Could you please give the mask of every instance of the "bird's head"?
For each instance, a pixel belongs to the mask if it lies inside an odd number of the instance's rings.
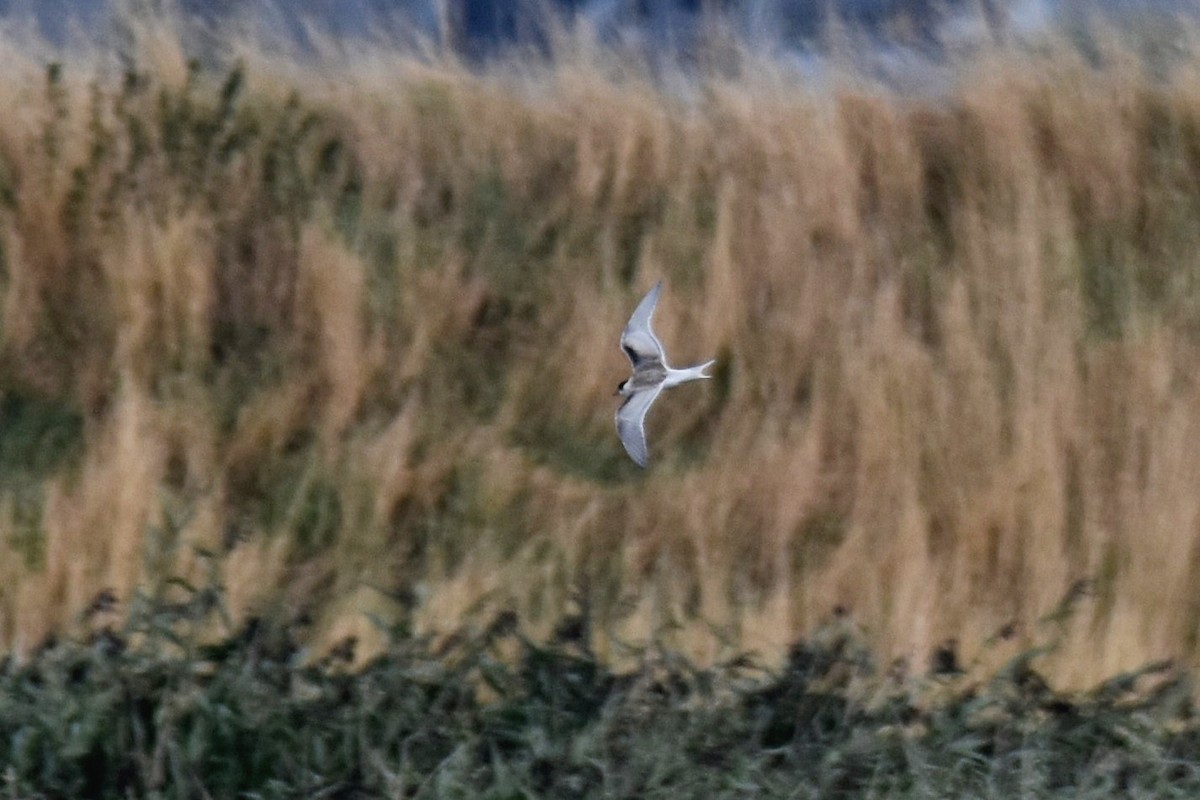
[[[620,395],[625,396],[629,394],[628,387],[629,381],[625,380],[618,384],[613,396],[617,396]]]

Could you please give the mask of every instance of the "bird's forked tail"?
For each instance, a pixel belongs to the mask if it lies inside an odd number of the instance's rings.
[[[714,376],[705,371],[711,366],[717,362],[715,358],[704,363],[688,368],[688,380],[706,379],[710,379]]]
[[[668,373],[663,383],[663,388],[670,388],[684,383],[702,379],[709,379],[714,376],[706,374],[705,370],[716,362],[711,360],[703,364],[696,365],[678,369],[668,368]]]

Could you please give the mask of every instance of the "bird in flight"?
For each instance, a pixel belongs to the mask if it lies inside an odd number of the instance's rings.
[[[616,393],[626,398],[616,413],[616,428],[626,450],[635,463],[644,468],[648,462],[648,452],[644,425],[646,416],[652,404],[662,391],[689,381],[712,378],[703,371],[714,363],[715,359],[699,365],[678,369],[668,366],[663,346],[651,328],[651,318],[660,296],[662,285],[661,279],[643,298],[635,309],[622,334],[620,345],[632,364],[632,376],[618,386]]]

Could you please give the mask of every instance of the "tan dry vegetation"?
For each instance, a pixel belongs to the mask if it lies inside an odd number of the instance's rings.
[[[1016,621],[1015,649],[1062,633],[1058,675],[1079,683],[1167,654],[1196,659],[1200,518],[1200,339],[1200,58],[1185,59],[1163,80],[1115,50],[1097,67],[1062,45],[1034,58],[1002,52],[978,57],[947,97],[917,101],[849,80],[819,92],[750,60],[737,75],[696,80],[686,101],[605,57],[479,74],[378,49],[315,66],[283,62],[243,44],[239,70],[189,73],[177,44],[150,30],[136,77],[68,61],[54,80],[16,55],[0,84],[0,190],[0,309],[0,639],[24,652],[111,586],[122,600],[170,572],[199,577],[208,551],[221,553],[232,614],[315,611],[317,646],[352,632],[374,646],[367,611],[440,631],[509,607],[539,635],[583,602],[603,653],[621,640],[663,636],[705,660],[730,647],[776,654],[845,605],[884,655],[924,659],[936,642],[956,635],[970,661],[993,630]],[[612,429],[610,392],[627,370],[615,339],[639,294],[661,275],[669,284],[655,326],[677,362],[720,357],[717,380],[666,395],[650,419],[652,467],[642,474],[626,461]],[[1093,579],[1087,601],[1063,624],[1040,622],[1082,578]]]

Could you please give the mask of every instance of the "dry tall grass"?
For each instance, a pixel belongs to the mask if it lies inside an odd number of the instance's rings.
[[[923,659],[937,641],[956,635],[969,661],[998,627],[1016,621],[1015,648],[1060,632],[1059,679],[1081,682],[1164,655],[1198,656],[1200,550],[1200,58],[1186,57],[1164,79],[1115,50],[1091,65],[1063,45],[1037,57],[1001,52],[975,58],[947,97],[915,101],[851,80],[817,91],[757,63],[698,82],[686,100],[599,56],[483,75],[382,50],[303,67],[242,46],[242,68],[221,74],[189,69],[176,40],[143,32],[138,71],[112,75],[92,60],[47,71],[6,48],[0,118],[0,533],[0,640],[26,651],[109,586],[123,599],[162,573],[196,574],[206,551],[222,553],[234,614],[312,609],[318,642],[372,633],[367,613],[413,616],[418,628],[449,628],[481,608],[513,608],[536,633],[582,601],[603,650],[621,639],[663,635],[705,659],[726,645],[775,653],[845,605],[885,654]],[[669,284],[655,325],[678,362],[719,356],[718,380],[665,395],[650,420],[652,467],[642,474],[626,460],[612,428],[612,387],[628,373],[615,339],[639,294],[660,276]],[[1093,579],[1086,602],[1062,623],[1039,621],[1081,579]]]

